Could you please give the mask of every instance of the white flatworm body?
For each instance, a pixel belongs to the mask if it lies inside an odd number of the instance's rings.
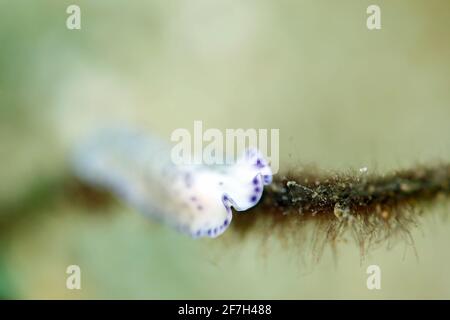
[[[248,149],[234,165],[217,167],[196,165],[186,166],[175,165],[171,160],[169,146],[151,136],[125,130],[103,130],[89,138],[77,148],[73,158],[74,171],[83,181],[108,189],[146,215],[159,219],[173,226],[180,231],[195,237],[216,237],[224,232],[230,224],[232,217],[232,208],[238,211],[246,210],[257,204],[263,194],[263,186],[272,182],[272,172],[264,157],[255,149]]]

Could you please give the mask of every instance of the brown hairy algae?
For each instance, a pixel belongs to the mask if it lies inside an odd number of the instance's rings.
[[[333,247],[349,233],[356,241],[360,248],[362,254],[375,246],[386,243],[390,244],[399,239],[411,244],[413,241],[409,230],[416,225],[419,217],[425,212],[424,208],[440,200],[448,199],[450,195],[450,164],[440,164],[435,166],[420,166],[411,169],[393,172],[386,175],[372,175],[357,173],[345,174],[325,173],[309,168],[277,177],[271,185],[267,187],[259,204],[248,213],[235,215],[233,227],[239,234],[244,235],[257,226],[263,226],[265,236],[277,235],[283,238],[293,238],[296,243],[305,242],[304,226],[314,223],[315,229],[310,240],[315,251],[320,255],[325,245],[330,243]]]

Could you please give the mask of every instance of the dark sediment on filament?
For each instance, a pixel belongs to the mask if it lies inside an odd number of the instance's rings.
[[[315,175],[311,173],[288,175],[275,182],[268,189],[262,205],[275,207],[282,211],[289,210],[294,210],[299,213],[312,214],[333,214],[338,217],[347,213],[380,214],[384,217],[392,210],[399,206],[419,201],[430,200],[436,197],[450,195],[450,165],[429,168],[424,167],[401,171],[383,176],[368,176],[364,174],[350,175],[341,175],[335,174],[328,176]]]
[[[412,242],[409,228],[417,223],[417,218],[423,213],[426,206],[440,199],[450,199],[450,164],[441,164],[433,166],[423,166],[379,176],[359,172],[347,174],[325,173],[309,168],[277,177],[272,184],[265,189],[265,193],[259,204],[248,213],[236,214],[233,223],[235,230],[244,235],[251,227],[265,225],[265,234],[270,235],[277,233],[284,236],[300,233],[299,228],[308,221],[315,221],[319,231],[315,233],[314,246],[323,245],[326,241],[336,242],[348,229],[364,251],[371,245],[398,235]]]

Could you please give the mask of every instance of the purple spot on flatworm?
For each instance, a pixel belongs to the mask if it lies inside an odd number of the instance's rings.
[[[192,184],[192,178],[190,173],[186,173],[184,178],[185,180],[186,187],[190,188]]]
[[[203,211],[203,206],[199,205],[198,204],[197,209],[201,211],[202,209]]]
[[[229,222],[227,221],[229,220],[225,220],[223,224],[225,226],[227,226]]]
[[[207,234],[210,235],[211,235],[211,231],[212,233],[211,229],[208,229]]]
[[[255,196],[254,194],[250,199],[251,202],[256,202],[257,198],[256,194]]]
[[[189,199],[191,199],[191,201],[195,202],[197,200],[195,196],[193,196]]]
[[[262,190],[258,187],[257,187],[253,190],[258,193]]]
[[[257,185],[259,182],[257,175],[253,180],[254,181],[252,181],[254,185]]]
[[[265,165],[261,160],[262,159],[257,159],[256,165],[258,168],[262,168],[266,166]]]

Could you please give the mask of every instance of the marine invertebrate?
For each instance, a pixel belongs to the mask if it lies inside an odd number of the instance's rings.
[[[237,211],[247,210],[257,204],[263,194],[263,187],[272,181],[272,174],[270,168],[262,155],[255,149],[249,149],[231,166],[177,165],[171,160],[168,146],[150,135],[134,131],[109,129],[98,132],[91,136],[75,150],[72,163],[77,176],[88,183],[108,189],[146,215],[160,219],[184,233],[197,237],[217,237],[227,229],[232,219],[232,207]]]

